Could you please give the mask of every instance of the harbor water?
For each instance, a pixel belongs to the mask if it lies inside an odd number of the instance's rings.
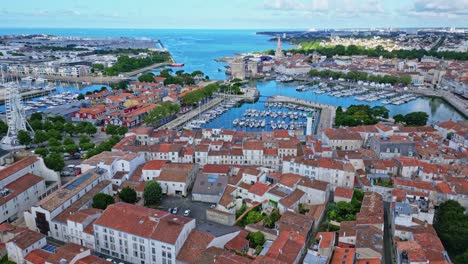
[[[65,29],[43,28],[4,28],[0,30],[0,35],[19,34],[48,34],[60,36],[69,36],[99,38],[122,37],[150,38],[160,40],[171,53],[177,62],[186,64],[180,69],[190,72],[197,70],[201,70],[212,79],[222,80],[226,78],[224,71],[225,62],[215,62],[215,59],[234,55],[238,53],[243,53],[266,50],[275,48],[276,43],[269,41],[269,36],[257,35],[255,30],[179,30],[175,29],[167,30],[139,29]],[[268,97],[274,95],[281,95],[299,98],[338,106],[347,107],[353,104],[367,104],[372,106],[381,105],[384,100],[369,102],[356,100],[355,96],[347,97],[334,97],[327,94],[316,94],[312,91],[299,92],[294,89],[300,84],[294,83],[281,83],[273,81],[259,82],[256,85],[260,92],[261,96],[258,102],[251,104],[244,104],[238,108],[233,108],[214,119],[210,122],[203,125],[203,127],[211,127],[234,128],[233,123],[234,119],[241,118],[247,109],[265,110],[264,104]],[[438,98],[419,97],[418,99],[399,105],[385,105],[390,111],[390,115],[405,114],[416,111],[426,112],[429,116],[429,123],[433,124],[445,120],[460,120],[464,119],[456,110],[443,100]],[[83,93],[98,89],[103,85],[94,85],[81,89],[60,85],[55,93],[62,92]],[[288,44],[283,42],[283,48],[288,49],[292,47]],[[4,111],[2,105],[0,111]]]

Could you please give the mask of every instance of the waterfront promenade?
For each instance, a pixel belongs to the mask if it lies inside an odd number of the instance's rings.
[[[175,129],[181,126],[195,117],[201,113],[210,109],[221,103],[224,99],[225,98],[217,97],[205,104],[192,110],[189,112],[184,114],[160,127],[159,129]]]
[[[116,84],[122,81],[130,78],[142,73],[156,69],[162,67],[170,65],[173,62],[167,62],[163,63],[158,63],[139,69],[129,72],[121,73],[120,76],[86,76],[78,77],[68,76],[64,76],[46,75],[40,76],[48,80],[57,81],[69,82],[73,83],[100,84]],[[14,79],[15,78],[21,78],[31,76],[24,74],[19,74],[8,73],[6,77]]]
[[[272,102],[276,102],[289,103],[315,108],[317,108],[321,110],[320,116],[320,120],[317,129],[317,134],[320,134],[324,129],[333,127],[336,113],[336,107],[331,105],[310,101],[305,100],[301,99],[278,95],[269,98],[268,101]]]

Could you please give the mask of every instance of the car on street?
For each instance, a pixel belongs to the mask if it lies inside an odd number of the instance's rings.
[[[212,209],[214,209],[216,206],[216,204],[213,204],[209,207]]]
[[[179,209],[176,207],[175,206],[172,210],[172,214],[177,214]]]
[[[184,214],[182,215],[186,216],[189,216],[191,212],[190,210],[185,210]]]

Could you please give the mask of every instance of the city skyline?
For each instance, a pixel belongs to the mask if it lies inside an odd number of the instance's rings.
[[[5,2],[0,10],[0,23],[2,28],[42,27],[49,28],[143,28],[166,29],[263,29],[358,28],[382,28],[391,27],[395,28],[440,27],[467,27],[466,22],[468,18],[468,0],[456,0],[448,2],[440,0],[414,0],[408,1],[400,0],[396,1],[388,0],[315,0],[311,1],[297,0],[255,1],[240,0],[227,2],[221,1],[182,0],[175,3],[165,3],[143,0],[137,2],[104,0],[100,1],[58,1],[54,0],[38,1],[21,0]],[[224,13],[228,10],[228,16]]]

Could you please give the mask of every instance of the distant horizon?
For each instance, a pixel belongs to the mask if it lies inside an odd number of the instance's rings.
[[[342,28],[340,27],[320,28],[260,28],[161,28],[139,27],[52,27],[48,26],[32,27],[20,26],[22,27],[6,27],[0,26],[0,30],[3,29],[96,29],[137,30],[234,30],[257,31],[309,31],[313,29],[316,31],[331,30],[386,30],[390,29],[394,30],[401,29],[399,30],[410,29],[446,29],[453,28],[450,26],[438,26],[416,27],[354,27]],[[464,27],[459,27],[453,26],[453,27],[457,29],[468,29],[468,26]]]
[[[149,0],[122,1],[104,0],[90,0],[70,1],[48,0],[39,1],[29,0],[16,0],[14,1],[5,1],[0,8],[0,26],[9,25],[5,28],[75,28],[138,29],[199,29],[216,30],[243,29],[247,30],[264,29],[285,29],[289,30],[315,28],[333,29],[356,28],[413,28],[468,27],[468,0],[304,0],[235,0],[229,1],[207,0],[180,0],[176,2],[169,2]]]

